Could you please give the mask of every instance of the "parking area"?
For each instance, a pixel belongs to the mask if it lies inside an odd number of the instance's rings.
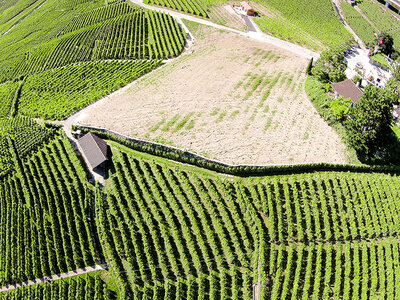
[[[392,72],[390,70],[386,70],[373,64],[372,63],[368,54],[368,50],[364,50],[358,47],[354,47],[348,51],[345,56],[345,60],[347,61],[348,65],[346,72],[347,77],[351,79],[358,74],[363,78],[362,86],[366,86],[370,83],[378,87],[384,87],[389,80],[392,76]]]

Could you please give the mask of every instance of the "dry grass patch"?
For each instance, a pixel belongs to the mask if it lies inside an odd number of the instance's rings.
[[[303,58],[272,46],[230,33],[219,31],[203,26],[198,26],[194,37],[203,37],[195,41],[193,52],[185,55],[140,79],[129,88],[111,95],[106,101],[100,102],[86,111],[86,117],[80,119],[80,123],[108,128],[129,135],[156,141],[163,140],[183,148],[199,153],[206,153],[210,157],[230,163],[241,164],[284,164],[314,162],[326,162],[345,163],[345,147],[335,132],[320,117],[306,96],[303,88],[305,80],[304,70],[308,62]]]

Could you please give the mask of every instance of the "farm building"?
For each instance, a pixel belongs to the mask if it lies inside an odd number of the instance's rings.
[[[251,16],[255,15],[255,10],[245,1],[241,1],[243,2],[240,2],[242,10],[244,10],[245,11],[247,15]]]
[[[89,132],[78,140],[80,146],[87,161],[92,169],[93,170],[100,167],[104,165],[104,164],[108,159],[108,146],[106,142],[100,138],[93,134]]]
[[[350,81],[349,79],[344,81],[332,84],[332,87],[335,93],[336,97],[343,96],[345,99],[350,98],[353,104],[356,104],[360,99],[363,94],[362,90],[351,80]]]

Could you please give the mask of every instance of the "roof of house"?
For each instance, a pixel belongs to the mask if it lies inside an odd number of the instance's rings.
[[[100,138],[93,134],[89,132],[78,140],[79,144],[82,149],[87,160],[92,168],[92,170],[108,159],[107,156],[107,149],[108,147],[106,142]]]
[[[240,2],[240,3],[242,7],[245,11],[250,10],[252,10],[252,7],[245,1],[244,1]]]
[[[356,85],[352,80],[346,80],[341,82],[335,83],[332,84],[332,88],[341,96],[345,98],[350,98],[351,100],[354,104],[358,102],[363,94],[363,93]]]

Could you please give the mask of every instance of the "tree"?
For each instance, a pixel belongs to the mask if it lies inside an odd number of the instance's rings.
[[[366,88],[364,93],[360,100],[355,107],[351,107],[348,114],[349,116],[345,123],[348,136],[349,142],[362,157],[367,160],[372,160],[376,157],[378,152],[385,153],[388,148],[388,144],[389,138],[392,132],[391,128],[392,118],[393,120],[392,111],[393,94],[389,89],[382,90],[371,85]]]
[[[344,118],[347,114],[350,108],[351,103],[351,99],[350,98],[344,99],[342,96],[337,99],[332,101],[330,104],[331,109],[337,120],[343,120]]]
[[[393,37],[387,33],[386,32],[382,32],[378,37],[376,41],[378,45],[378,49],[383,53],[387,55],[391,54],[393,51]]]
[[[314,68],[312,68],[312,74],[317,77],[319,81],[324,82],[336,82],[341,81],[346,79],[345,71],[347,67],[347,63],[345,60],[343,50],[339,48],[335,48],[327,51],[322,52],[321,56],[316,63]]]

